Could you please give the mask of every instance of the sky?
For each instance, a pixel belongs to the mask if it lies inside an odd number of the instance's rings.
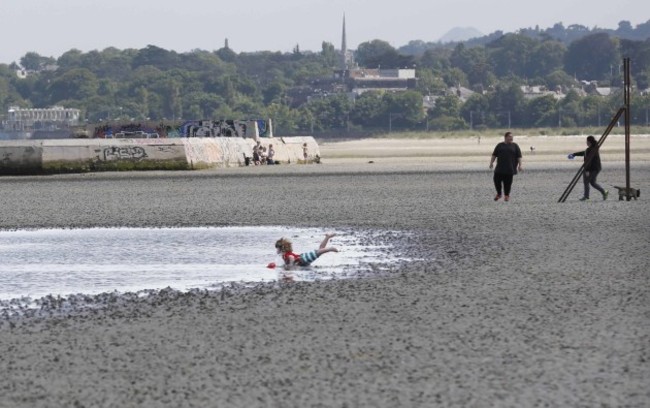
[[[650,0],[547,0],[543,1],[511,0],[272,0],[179,0],[0,0],[0,63],[18,62],[27,52],[36,52],[43,56],[56,58],[72,48],[86,52],[110,47],[139,49],[151,45],[179,52],[186,52],[196,49],[212,51],[222,48],[227,37],[230,49],[236,52],[271,51],[290,52],[297,44],[301,50],[320,51],[323,42],[329,42],[340,49],[343,14],[346,19],[347,47],[354,50],[360,43],[380,39],[397,48],[413,40],[436,41],[453,27],[473,27],[486,34],[499,30],[510,32],[529,27],[548,28],[561,21],[566,26],[577,24],[589,27],[616,28],[621,20],[628,20],[635,26],[650,19]]]

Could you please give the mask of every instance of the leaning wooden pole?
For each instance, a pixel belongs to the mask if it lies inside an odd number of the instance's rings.
[[[630,181],[630,116],[631,118],[630,109],[630,93],[631,88],[630,73],[630,58],[624,58],[624,98],[625,120],[625,159],[626,193],[626,200],[629,201],[632,197]]]

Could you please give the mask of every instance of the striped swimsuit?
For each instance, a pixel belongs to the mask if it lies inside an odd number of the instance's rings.
[[[293,258],[299,266],[308,266],[318,258],[319,256],[316,250],[311,250],[313,251],[306,252],[299,255],[292,252],[288,252],[283,255],[283,258],[286,264],[290,264],[290,258]]]

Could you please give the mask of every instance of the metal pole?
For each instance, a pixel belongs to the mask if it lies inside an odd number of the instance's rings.
[[[626,182],[626,198],[629,202],[631,198],[630,181],[630,89],[631,85],[630,80],[630,58],[624,58],[624,92],[625,114],[625,160]]]

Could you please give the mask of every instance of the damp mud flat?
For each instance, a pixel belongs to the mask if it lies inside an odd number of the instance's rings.
[[[511,202],[493,202],[492,173],[481,163],[455,167],[434,161],[327,164],[317,166],[278,166],[199,172],[80,175],[0,178],[3,193],[0,226],[3,230],[51,228],[261,226],[371,231],[363,239],[389,248],[408,261],[391,264],[381,276],[359,279],[336,279],[313,282],[267,282],[249,287],[234,284],[221,291],[162,291],[145,298],[104,297],[101,308],[41,317],[0,319],[0,407],[88,406],[227,406],[231,407],[394,406],[619,406],[642,407],[650,405],[650,349],[650,201],[643,195],[650,190],[650,162],[633,160],[631,185],[641,190],[641,198],[627,202],[593,196],[590,203],[579,202],[581,183],[563,205],[556,202],[579,167],[579,162],[532,162],[515,178]],[[598,181],[609,189],[626,181],[623,163],[607,159]],[[277,237],[259,235],[271,247]],[[97,246],[96,256],[108,256]]]

